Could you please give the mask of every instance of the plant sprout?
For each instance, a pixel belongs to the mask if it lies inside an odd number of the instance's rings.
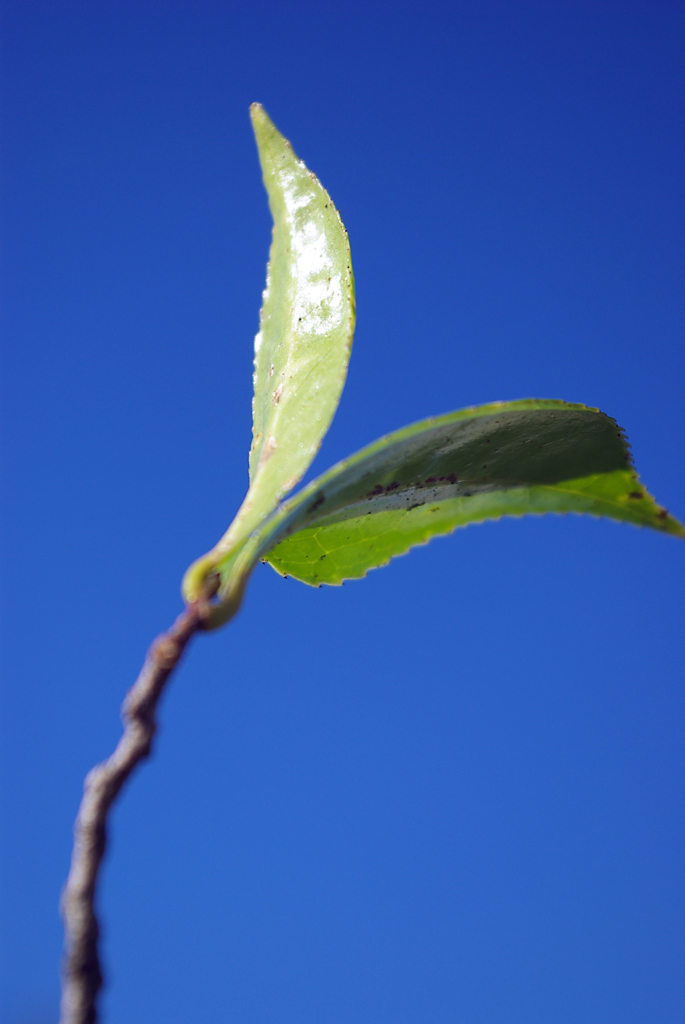
[[[104,853],[108,811],[127,777],[152,748],[157,700],[189,640],[196,632],[215,629],[238,612],[250,574],[259,560],[268,562],[276,571],[313,586],[334,585],[363,575],[416,545],[470,523],[505,516],[572,512],[608,517],[685,538],[685,528],[656,503],[637,478],[624,432],[612,418],[593,408],[556,400],[533,399],[487,404],[431,418],[386,435],[340,463],[285,500],[311,464],[330,425],[345,382],[355,322],[354,284],[347,232],[326,190],[299,159],[259,104],[252,105],[251,115],[274,226],[259,332],[255,340],[253,428],[248,492],[231,525],[212,550],[192,564],[182,581],[186,608],[172,628],[152,644],[140,675],[124,702],[125,731],[113,755],[88,774],[76,825],[71,869],[61,901],[66,935],[61,1024],[93,1024],[97,1019],[97,995],[102,984],[94,903],[100,864]]]

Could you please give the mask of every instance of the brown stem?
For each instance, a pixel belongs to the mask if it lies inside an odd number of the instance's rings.
[[[85,780],[84,791],[74,829],[74,844],[69,874],[61,899],[61,911],[65,932],[65,952],[62,975],[62,994],[60,1024],[95,1024],[97,1017],[97,994],[103,982],[98,952],[99,928],[94,906],[99,871],[106,845],[108,813],[122,786],[141,760],[149,755],[156,727],[155,714],[158,701],[169,677],[178,663],[189,640],[207,621],[211,613],[210,592],[203,599],[187,607],[168,632],[157,638],[150,647],[138,679],[128,693],[122,708],[124,732],[113,754],[90,771]]]

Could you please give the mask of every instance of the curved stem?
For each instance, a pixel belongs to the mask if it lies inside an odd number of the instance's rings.
[[[60,905],[65,931],[65,952],[62,973],[62,992],[60,1024],[95,1024],[97,1017],[97,996],[103,982],[98,950],[99,927],[94,905],[98,876],[106,845],[108,813],[123,784],[141,761],[149,755],[156,727],[156,707],[166,682],[180,660],[186,644],[197,631],[203,629],[211,614],[210,593],[206,593],[200,600],[186,607],[169,631],[158,637],[150,646],[140,675],[127,695],[122,708],[124,732],[111,756],[88,773],[84,785],[84,792],[74,828],[74,843],[70,869]]]

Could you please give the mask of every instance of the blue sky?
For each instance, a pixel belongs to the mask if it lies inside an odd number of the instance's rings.
[[[685,9],[682,3],[206,3],[3,3],[3,426],[2,929],[0,1019],[10,1024],[56,1021],[61,930],[56,907],[84,774],[115,746],[119,706],[151,640],[180,611],[179,577],[222,534],[245,492],[250,434],[251,363],[271,230],[247,109],[259,100],[333,197],[349,230],[357,286],[358,328],[342,406],[309,476],[385,432],[428,415],[490,400],[548,396],[599,406],[626,428],[644,484],[679,518],[685,517],[683,302],[683,126]],[[340,588],[312,590],[259,566],[239,617],[222,632],[198,639],[164,699],[157,748],[117,805],[101,897],[108,986],[103,1004],[107,1024],[445,1024],[675,1024],[684,1018],[683,635],[685,544],[607,521],[553,516],[469,527]]]

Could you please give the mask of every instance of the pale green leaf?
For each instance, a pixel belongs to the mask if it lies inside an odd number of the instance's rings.
[[[249,459],[252,503],[271,509],[282,495],[292,489],[311,463],[332,420],[346,377],[355,317],[353,277],[347,232],[328,194],[315,177],[295,155],[289,142],[278,132],[261,106],[254,104],[251,113],[274,224],[267,283],[255,349],[253,443]]]
[[[230,528],[214,549],[191,567],[183,584],[186,597],[191,600],[209,567],[238,547],[304,474],[318,450],[337,407],[345,381],[355,322],[354,286],[348,237],[343,224],[325,188],[297,157],[288,141],[279,133],[260,104],[252,104],[251,115],[274,226],[259,331],[255,340],[255,358],[253,415],[253,441],[250,454],[250,488]]]

